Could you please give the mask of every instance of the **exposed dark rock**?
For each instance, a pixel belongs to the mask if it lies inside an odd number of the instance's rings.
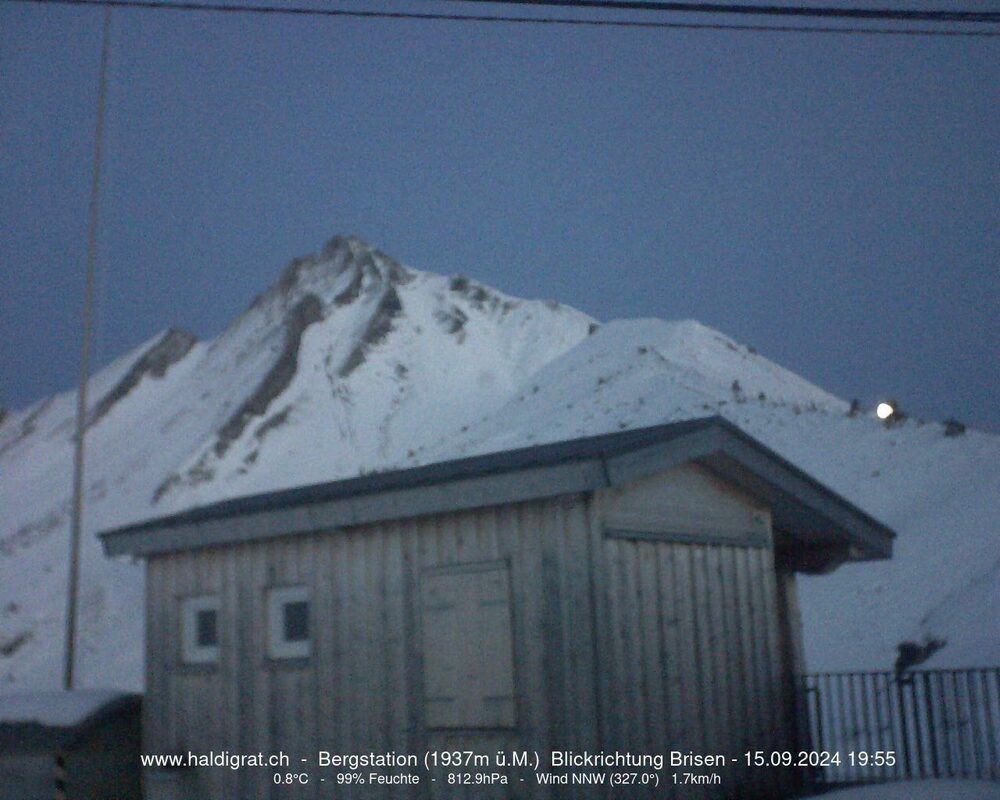
[[[386,271],[387,276],[390,282],[394,284],[405,284],[412,280],[414,276],[399,263],[394,259],[380,250],[376,249],[371,251],[381,262]]]
[[[141,356],[122,378],[94,407],[87,422],[88,426],[93,425],[107,414],[113,406],[123,399],[148,375],[154,378],[162,378],[171,366],[181,360],[191,349],[197,341],[196,337],[189,332],[179,329],[171,328],[164,336]]]
[[[279,427],[285,423],[292,409],[290,405],[284,407],[282,410],[270,416],[255,429],[254,435],[258,440],[262,440],[270,431]]]
[[[383,295],[361,339],[363,344],[373,346],[382,341],[392,328],[392,321],[402,310],[402,305],[397,292],[394,288],[389,288]]]
[[[321,260],[332,260],[342,256],[345,260],[341,270],[355,268],[364,273],[383,276],[391,284],[407,283],[414,276],[397,261],[382,251],[372,247],[359,237],[351,235],[336,235],[325,244],[320,254]]]
[[[592,322],[588,324],[588,336],[592,335],[598,331],[600,327],[598,323]]]
[[[29,630],[20,633],[9,639],[0,641],[0,657],[10,657],[25,644],[33,638],[33,632]]]
[[[364,276],[362,270],[358,269],[354,273],[348,286],[334,297],[334,304],[337,306],[343,306],[349,304],[358,298],[361,292]]]
[[[250,310],[263,307],[275,298],[280,298],[286,304],[295,301],[296,291],[309,284],[304,279],[307,272],[314,271],[328,281],[348,271],[353,272],[350,284],[333,299],[334,305],[341,306],[353,302],[360,294],[366,277],[379,283],[402,284],[412,280],[413,275],[394,259],[355,236],[337,235],[328,240],[319,253],[295,258],[283,269],[279,278],[271,288],[256,297],[250,305]]]
[[[44,538],[58,528],[65,519],[69,511],[69,504],[64,502],[60,508],[54,509],[42,517],[19,526],[16,530],[0,539],[0,555],[7,556],[14,555],[17,548],[26,548]]]
[[[345,378],[349,375],[356,369],[364,363],[365,357],[364,348],[359,345],[352,349],[348,356],[339,370],[338,373],[341,378]]]
[[[343,378],[347,377],[365,361],[367,350],[381,342],[392,329],[393,320],[402,310],[402,304],[394,287],[390,286],[383,295],[358,343],[348,356],[338,373]]]
[[[240,436],[253,417],[263,416],[272,400],[284,391],[296,374],[299,349],[303,335],[308,326],[322,319],[322,303],[315,294],[308,293],[290,309],[285,319],[284,343],[282,351],[277,360],[254,391],[219,430],[214,449],[216,456],[224,455],[231,443]]]
[[[966,431],[966,426],[954,418],[950,418],[944,421],[944,435],[947,437],[955,437],[963,435]]]
[[[455,275],[449,281],[449,289],[453,292],[461,295],[467,299],[472,306],[480,310],[496,311],[499,307],[504,312],[508,312],[516,306],[515,302],[508,300],[504,300],[496,293],[462,275]]]
[[[483,287],[477,284],[478,285],[471,286],[467,295],[474,305],[481,308],[492,295]]]
[[[187,478],[190,484],[193,485],[209,481],[214,477],[216,471],[206,465],[207,456],[203,455],[195,466],[189,469],[187,473]]]
[[[451,334],[455,334],[461,331],[464,327],[468,319],[467,315],[460,309],[456,306],[451,306],[447,311],[443,310],[437,310],[434,314],[435,318],[441,323],[447,333]]]
[[[35,432],[37,419],[49,406],[54,398],[50,397],[39,403],[37,407],[22,421],[20,429],[16,435],[9,441],[0,446],[0,456],[13,447],[21,441]]]
[[[320,255],[322,259],[330,259],[344,251],[350,251],[352,248],[352,244],[358,244],[366,246],[358,237],[347,235],[337,234],[330,238],[326,243],[322,249]]]
[[[946,645],[946,640],[929,638],[922,643],[907,641],[900,643],[897,648],[898,654],[894,666],[897,677],[901,676],[906,670],[925,662],[936,652]]]
[[[305,270],[315,265],[318,261],[315,256],[310,255],[295,258],[286,266],[279,277],[275,288],[282,293],[287,294],[298,284],[301,273]]]
[[[154,505],[175,486],[181,482],[181,477],[176,473],[172,473],[160,483],[154,491],[152,501]]]

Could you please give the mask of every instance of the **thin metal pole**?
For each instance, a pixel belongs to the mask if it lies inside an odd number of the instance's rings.
[[[79,577],[79,556],[83,503],[84,437],[86,428],[87,386],[89,380],[97,234],[99,211],[99,194],[104,128],[111,6],[105,6],[99,75],[92,178],[90,190],[86,274],[82,328],[81,369],[77,400],[73,482],[73,492],[69,555],[63,685],[66,690],[73,689],[74,677],[77,601]]]

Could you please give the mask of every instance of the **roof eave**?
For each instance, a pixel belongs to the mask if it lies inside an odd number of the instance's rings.
[[[653,428],[645,441],[633,431],[555,446],[537,448],[538,453],[552,456],[551,464],[531,457],[533,448],[387,474],[374,481],[351,479],[293,492],[280,492],[223,504],[211,507],[100,534],[106,554],[140,556],[254,541],[463,510],[619,486],[683,463],[698,461],[772,505],[776,524],[794,531],[797,536],[826,537],[847,545],[856,559],[889,558],[895,533],[725,420],[717,417]],[[276,507],[292,498],[296,503]]]

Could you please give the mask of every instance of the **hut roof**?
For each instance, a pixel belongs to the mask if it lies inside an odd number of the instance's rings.
[[[808,548],[842,547],[847,558],[858,560],[890,557],[893,531],[726,420],[716,416],[500,452],[233,499],[103,532],[100,536],[108,555],[147,555],[321,531],[625,485],[678,464],[696,462],[770,505],[776,530],[786,533],[793,543]]]

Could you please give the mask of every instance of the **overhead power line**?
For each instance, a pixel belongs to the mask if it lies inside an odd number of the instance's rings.
[[[727,14],[810,18],[934,22],[1000,23],[1000,12],[961,11],[951,10],[921,10],[882,8],[862,8],[803,6],[760,4],[680,2],[666,2],[659,0],[448,0],[454,2],[481,4],[532,6],[685,13]]]
[[[834,27],[785,24],[765,24],[608,19],[421,12],[358,10],[286,5],[240,5],[192,0],[3,0],[28,4],[105,7],[168,11],[311,17],[330,17],[391,20],[410,20],[562,26],[723,31],[926,37],[999,37],[1000,31],[979,29],[903,28],[849,26]],[[645,10],[661,11],[647,3],[635,3]],[[602,6],[615,10],[605,3],[595,3],[591,8]],[[581,5],[591,0],[572,0]],[[970,20],[965,21],[993,22],[993,20]],[[569,3],[558,3],[569,8]]]

